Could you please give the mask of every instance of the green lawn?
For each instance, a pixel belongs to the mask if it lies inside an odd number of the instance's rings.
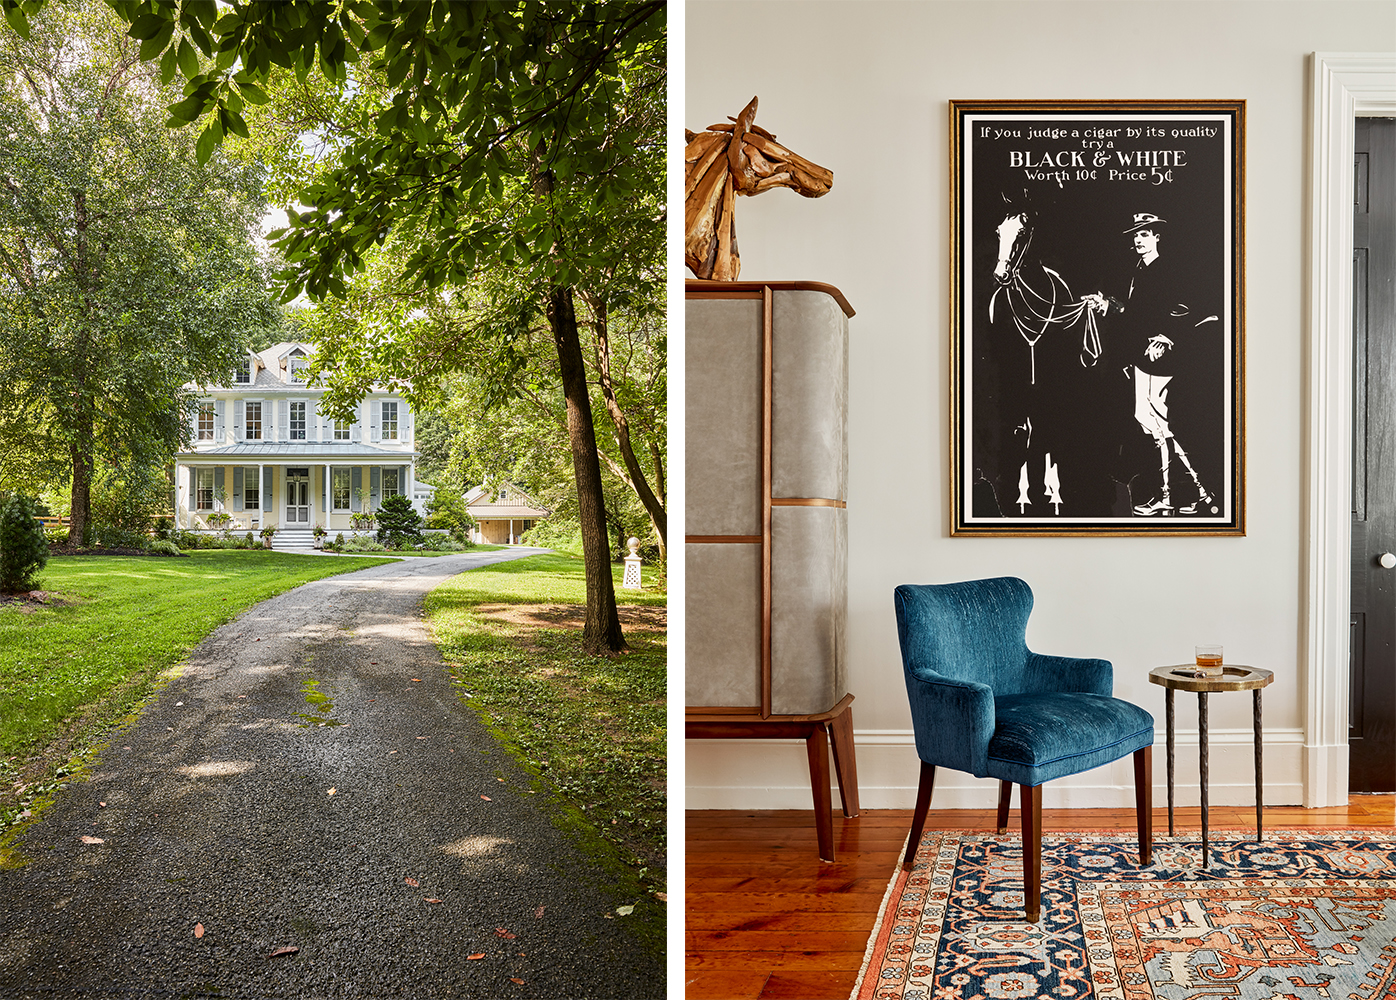
[[[198,550],[183,558],[94,556],[52,557],[40,577],[42,589],[56,592],[66,604],[0,607],[0,778],[21,768],[25,757],[40,752],[80,721],[84,726],[121,717],[153,690],[162,672],[183,657],[209,633],[251,605],[309,581],[383,563],[381,558],[327,558],[251,550]],[[0,797],[0,812],[8,804]]]
[[[464,698],[537,780],[537,787],[557,796],[559,824],[580,837],[583,847],[601,855],[614,889],[636,906],[632,917],[646,939],[662,948],[666,801],[665,632],[627,629],[629,653],[612,658],[583,655],[580,629],[509,621],[477,612],[480,605],[585,604],[585,579],[581,561],[566,555],[541,555],[473,570],[448,580],[427,597],[425,607],[437,641]],[[664,608],[668,595],[662,590],[629,591],[618,588],[623,568],[616,566],[617,603]],[[646,575],[645,587],[656,586]]]

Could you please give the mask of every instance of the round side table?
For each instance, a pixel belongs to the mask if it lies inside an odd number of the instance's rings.
[[[1207,695],[1213,692],[1252,690],[1253,696],[1253,711],[1256,799],[1257,843],[1263,837],[1262,803],[1262,736],[1261,689],[1273,682],[1273,673],[1269,670],[1238,665],[1224,665],[1221,675],[1199,676],[1198,668],[1192,664],[1155,667],[1150,671],[1149,681],[1165,688],[1166,739],[1167,743],[1167,787],[1170,836],[1174,836],[1174,690],[1194,691],[1198,694],[1202,844],[1203,868],[1209,867],[1208,822],[1208,734]]]

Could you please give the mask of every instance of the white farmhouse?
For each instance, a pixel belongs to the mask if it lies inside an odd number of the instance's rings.
[[[419,509],[430,489],[415,482],[414,416],[405,400],[377,386],[359,403],[352,423],[327,419],[318,407],[324,390],[307,384],[304,375],[316,346],[306,343],[281,343],[260,352],[248,352],[226,386],[196,387],[200,397],[193,419],[191,448],[178,452],[175,462],[177,526],[194,529],[210,527],[209,516],[221,511],[231,516],[233,530],[255,530],[274,525],[276,548],[309,548],[314,527],[321,526],[331,533],[349,532],[353,513],[377,510],[384,498],[405,493]]]

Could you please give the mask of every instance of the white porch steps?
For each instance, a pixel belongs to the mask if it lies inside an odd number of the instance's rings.
[[[280,528],[272,538],[272,550],[297,553],[315,552],[313,529],[308,528]]]

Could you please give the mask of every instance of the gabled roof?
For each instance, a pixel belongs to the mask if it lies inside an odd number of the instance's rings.
[[[537,519],[550,517],[552,512],[543,507],[512,483],[506,482],[496,488],[485,485],[477,486],[466,493],[465,497],[467,509],[476,519]],[[504,498],[499,498],[498,493],[504,493]]]

